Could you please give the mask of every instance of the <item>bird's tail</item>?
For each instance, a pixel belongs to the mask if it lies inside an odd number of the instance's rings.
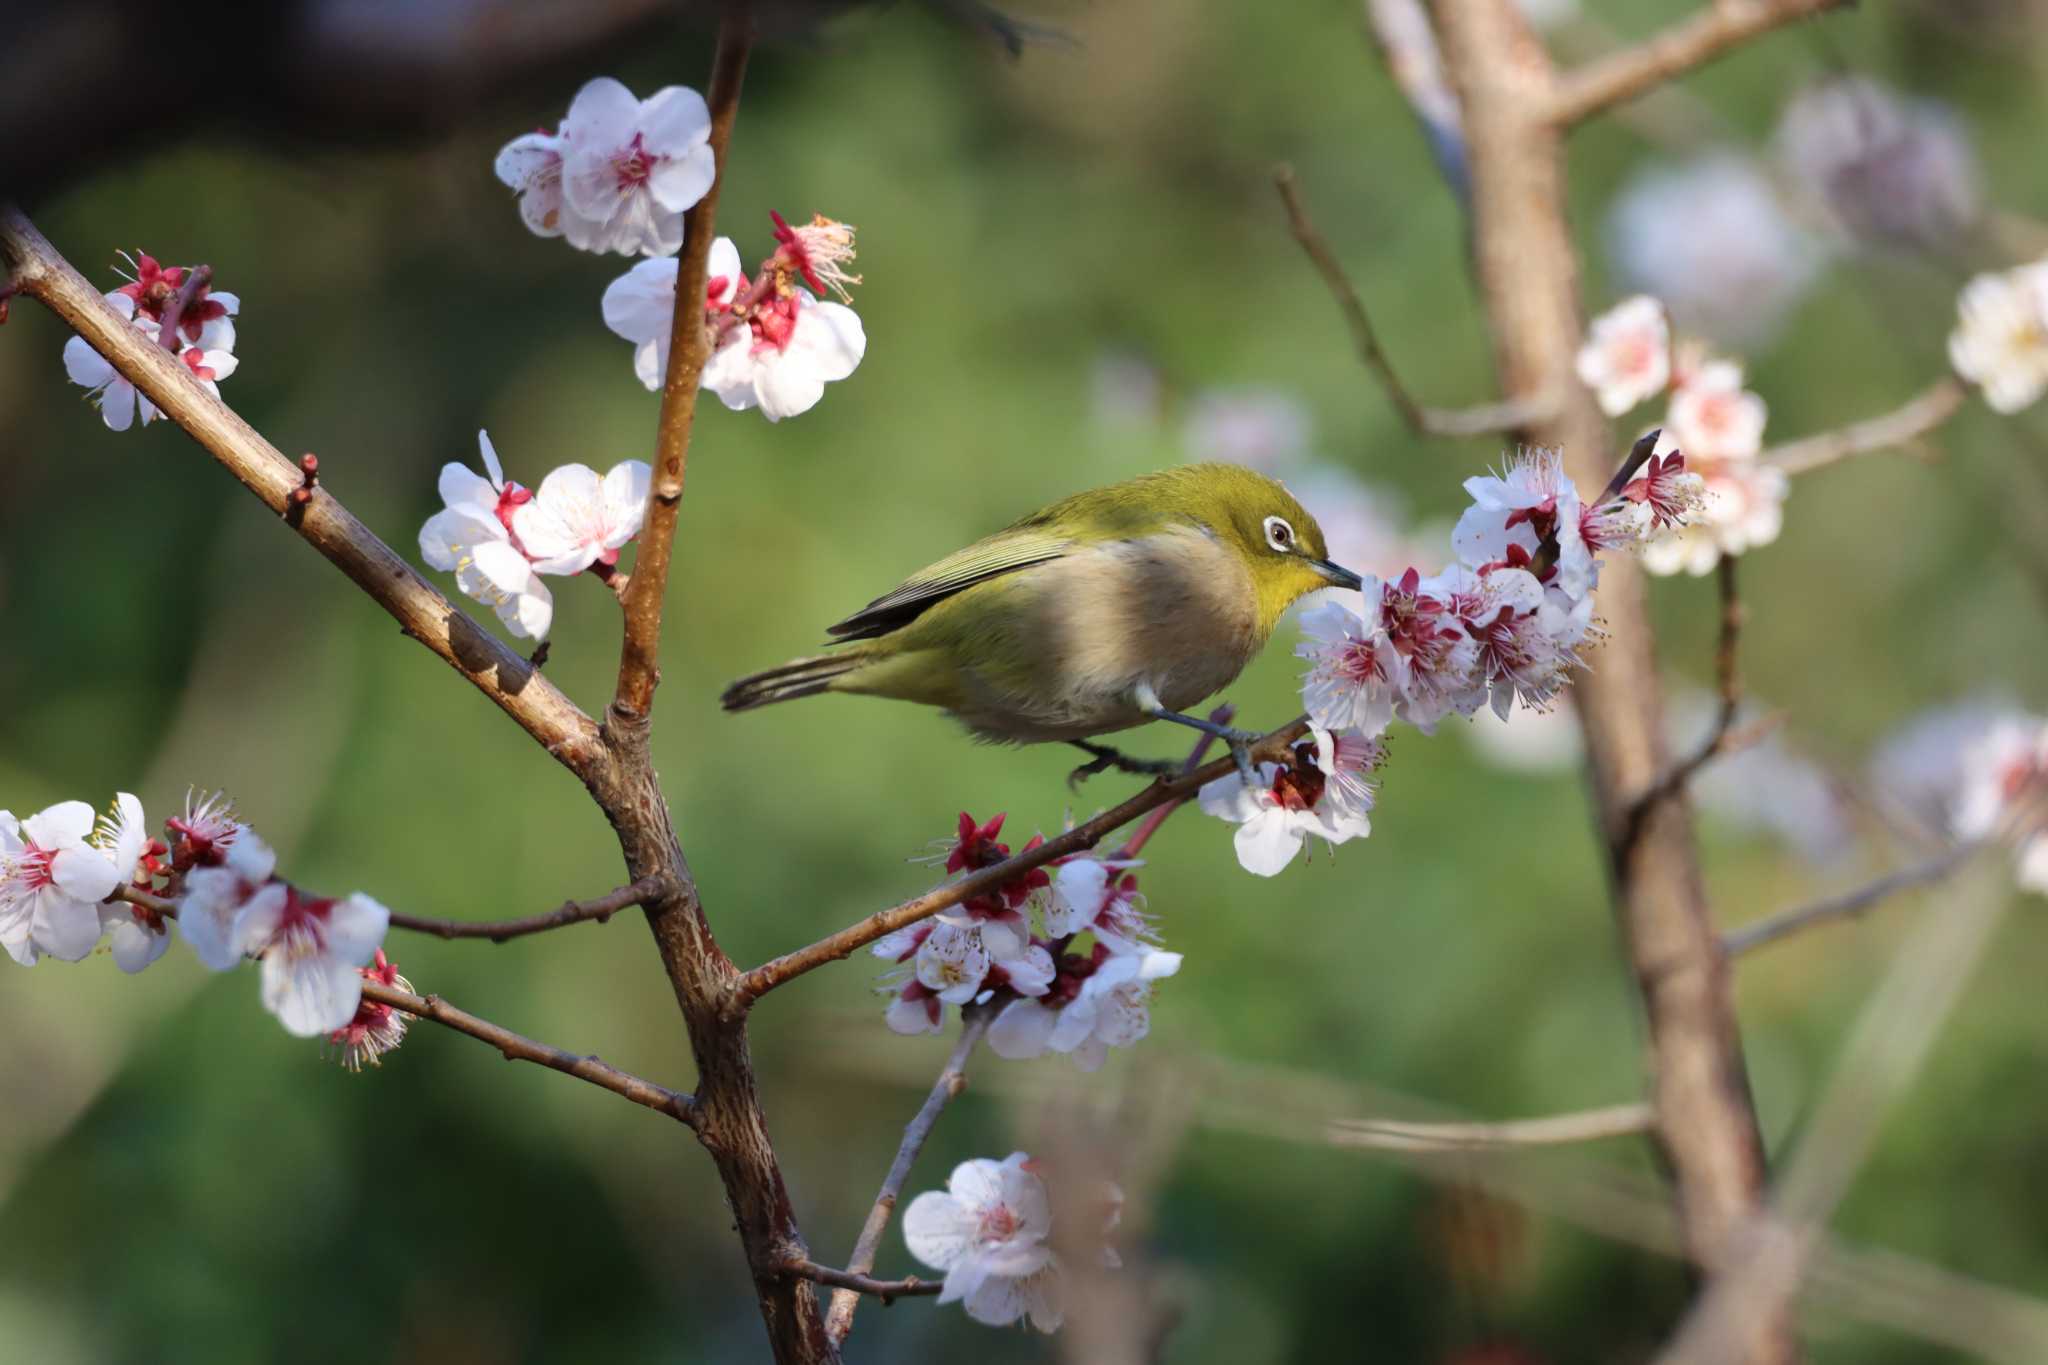
[[[813,695],[827,690],[834,679],[858,669],[870,661],[868,654],[855,648],[831,654],[807,657],[737,680],[728,686],[721,695],[721,704],[726,711],[736,712]]]

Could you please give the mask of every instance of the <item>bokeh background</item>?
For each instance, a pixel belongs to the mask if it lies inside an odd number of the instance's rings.
[[[766,253],[769,208],[858,224],[868,358],[801,420],[701,409],[676,554],[656,753],[713,924],[736,960],[755,962],[927,886],[921,855],[964,808],[1048,831],[1118,794],[1112,778],[1068,795],[1069,751],[976,748],[939,717],[849,698],[730,717],[715,702],[728,679],[812,648],[822,627],[922,563],[1052,497],[1226,447],[1289,461],[1430,569],[1490,441],[1419,442],[1356,365],[1336,311],[1286,233],[1269,175],[1288,160],[1417,392],[1444,405],[1492,396],[1487,347],[1464,271],[1462,222],[1353,5],[1118,2],[1037,12],[1070,35],[1018,60],[913,6],[855,11],[757,53],[729,163],[721,224],[751,261]],[[1397,743],[1370,838],[1263,882],[1236,868],[1226,826],[1185,812],[1151,844],[1144,888],[1184,968],[1155,1001],[1153,1037],[1099,1073],[982,1058],[910,1182],[936,1188],[953,1163],[1101,1123],[1143,1147],[1134,1251],[1179,1313],[1166,1361],[1624,1362],[1645,1359],[1690,1292],[1675,1261],[1317,1140],[1316,1105],[1371,1114],[1403,1095],[1480,1116],[1609,1105],[1640,1093],[1640,1028],[1574,770],[1517,742],[1513,767],[1457,724]],[[0,1338],[19,1361],[760,1359],[761,1333],[712,1167],[672,1123],[424,1025],[379,1072],[348,1076],[261,1012],[252,970],[214,977],[177,952],[136,979],[105,958],[5,972],[0,994]],[[194,784],[230,790],[298,881],[423,913],[483,918],[528,912],[617,884],[617,848],[576,784],[284,530],[171,426],[110,434],[63,377],[61,325],[19,302],[0,342],[0,802],[17,811],[131,788],[158,819]],[[557,118],[590,70],[532,82],[433,138],[349,150],[196,132],[96,153],[32,214],[61,250],[108,288],[117,247],[209,263],[243,301],[230,402],[286,451],[317,450],[328,487],[408,554],[445,460],[471,461],[486,426],[515,478],[646,454],[657,411],[597,306],[624,265],[528,236],[489,164],[505,138]],[[2038,255],[2048,200],[2040,6],[1876,4],[1769,39],[1571,145],[1589,312],[1642,282],[1698,297],[1692,328],[1741,349],[1780,440],[1887,409],[1940,374],[1956,287],[1969,271]],[[1788,719],[1769,765],[1724,776],[1701,826],[1711,893],[1728,925],[1861,881],[1905,858],[1846,793],[1883,792],[1874,748],[1922,709],[1987,692],[2045,702],[2042,418],[1997,419],[1973,402],[1923,454],[1872,456],[1797,480],[1780,540],[1746,558],[1748,687]],[[1842,1235],[2030,1294],[2048,1295],[2046,922],[2022,902],[1835,1223]],[[811,975],[758,1011],[754,1036],[773,1131],[816,1254],[839,1261],[946,1044],[887,1034],[865,960]],[[411,980],[511,1027],[687,1087],[690,1055],[647,935],[632,915],[508,946],[393,940]],[[1793,1136],[1907,920],[1942,911],[1940,890],[1745,961],[1737,985],[1753,1080],[1774,1143]],[[1942,104],[1959,157],[1878,196],[1936,209],[1876,245],[1826,218],[1775,139],[1791,98],[1845,71]],[[850,1359],[1044,1361],[1059,1346],[919,1301],[862,1311]],[[592,709],[608,692],[618,628],[609,595],[590,581],[561,584],[550,676]],[[1658,583],[1659,644],[1675,689],[1711,684],[1712,580]],[[1816,1362],[1950,1362],[1944,1349],[1820,1310],[1807,1318]],[[704,80],[707,37],[682,26],[636,43],[606,68],[639,90]],[[1590,3],[1549,17],[1558,51],[1593,53],[1684,8]],[[1733,157],[1751,201],[1718,217],[1658,201],[1700,157]],[[1229,695],[1255,723],[1295,714],[1288,629]],[[1309,1098],[1247,1118],[1217,1078],[1217,1058]],[[1627,1140],[1598,1151],[1608,1166],[1650,1175],[1648,1155]],[[881,1271],[917,1271],[892,1230]]]

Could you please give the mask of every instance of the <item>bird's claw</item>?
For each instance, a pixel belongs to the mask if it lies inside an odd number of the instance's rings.
[[[1139,775],[1162,777],[1178,771],[1179,765],[1169,760],[1148,760],[1133,758],[1112,747],[1076,741],[1074,745],[1093,755],[1090,761],[1074,768],[1067,777],[1070,789],[1078,791],[1081,782],[1091,776],[1111,770]]]
[[[1251,758],[1250,743],[1261,736],[1247,735],[1242,732],[1233,732],[1233,737],[1228,741],[1231,755],[1235,761],[1240,777],[1247,788],[1259,786],[1257,774]]]

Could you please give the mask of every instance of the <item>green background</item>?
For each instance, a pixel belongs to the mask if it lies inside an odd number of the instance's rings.
[[[1418,522],[1445,522],[1496,444],[1412,439],[1351,356],[1338,316],[1284,230],[1269,168],[1289,160],[1417,392],[1447,405],[1492,395],[1457,213],[1350,6],[1140,2],[1057,13],[1075,39],[1015,62],[913,8],[865,12],[758,53],[733,143],[721,220],[751,262],[767,252],[767,209],[857,223],[868,358],[800,420],[701,409],[676,547],[655,751],[713,925],[734,959],[753,963],[927,886],[918,855],[965,809],[1048,831],[1124,789],[1109,778],[1068,797],[1071,751],[976,748],[938,716],[846,699],[732,718],[715,704],[725,681],[813,647],[822,627],[922,563],[1056,495],[1179,461],[1185,402],[1210,387],[1274,386],[1308,405],[1322,458],[1404,495]],[[1456,728],[1398,740],[1370,838],[1263,882],[1237,870],[1223,825],[1185,813],[1153,842],[1143,885],[1184,968],[1155,1001],[1153,1038],[1099,1074],[985,1058],[910,1182],[932,1189],[959,1158],[999,1154],[1176,1087],[1193,1123],[1154,1122],[1166,1166],[1136,1241],[1186,1310],[1168,1361],[1446,1360],[1498,1338],[1552,1363],[1644,1360],[1689,1292],[1676,1263],[1504,1205],[1476,1207],[1397,1164],[1318,1148],[1313,1116],[1246,1125],[1221,1091],[1184,1082],[1207,1056],[1340,1083],[1337,1111],[1372,1112],[1371,1086],[1494,1117],[1613,1103],[1640,1092],[1640,1028],[1576,780],[1516,777],[1485,766]],[[661,1118],[426,1026],[378,1073],[347,1076],[261,1012],[253,969],[212,977],[180,949],[137,979],[106,958],[0,972],[0,1342],[35,1361],[760,1359],[760,1330],[711,1162]],[[617,848],[577,784],[282,528],[173,428],[108,433],[63,378],[61,325],[17,301],[0,362],[0,802],[17,812],[131,788],[159,820],[192,784],[229,789],[298,882],[420,913],[480,918],[526,913],[617,884]],[[504,138],[561,115],[577,81],[533,87],[445,139],[400,151],[282,154],[202,138],[104,164],[34,215],[97,282],[119,246],[210,263],[243,301],[230,402],[286,452],[318,451],[327,487],[408,556],[444,460],[472,462],[483,425],[515,478],[647,454],[657,409],[597,313],[602,287],[629,265],[528,236],[489,164]],[[1996,419],[1973,403],[1940,437],[1941,464],[1878,456],[1799,480],[1781,540],[1747,559],[1746,676],[1802,749],[1847,772],[1913,711],[1992,684],[2044,701],[2038,561],[2042,418]],[[2048,1295],[2040,991],[2048,926],[2022,901],[1836,1221],[1843,1234],[2027,1292]],[[773,1132],[815,1253],[839,1262],[945,1045],[887,1034],[866,960],[813,974],[759,1010],[754,1040]],[[1845,65],[1957,103],[2004,209],[2048,214],[2039,39],[1993,45],[1910,6],[1875,5],[1764,42],[1690,83],[1737,141],[1759,146],[1799,83]],[[646,932],[634,915],[505,947],[393,939],[410,979],[506,1025],[685,1087],[690,1055]],[[1750,366],[1779,440],[1885,409],[1939,374],[1959,272],[1997,257],[1979,248],[1958,259],[1843,259]],[[1755,1085],[1774,1143],[1794,1136],[1900,931],[1940,893],[1745,962],[1736,986]],[[1846,885],[1907,855],[1880,846],[1816,873],[1769,839],[1707,822],[1702,835],[1716,913],[1732,924]],[[850,1359],[1046,1361],[1057,1346],[918,1301],[862,1311]],[[1606,305],[1600,214],[1629,173],[1670,152],[1609,121],[1575,138],[1570,159],[1589,310]],[[615,668],[616,611],[595,581],[559,581],[551,677],[595,711]],[[1675,678],[1711,681],[1711,580],[1656,585],[1660,650]],[[1159,420],[1105,425],[1091,406],[1095,367],[1111,351],[1145,355],[1166,380]],[[1962,1357],[1823,1313],[1809,1318],[1817,1362],[1937,1362]],[[1295,713],[1288,629],[1230,694],[1253,723]],[[704,80],[708,44],[681,31],[615,71],[638,91]],[[1636,33],[1677,6],[1613,6],[1614,25]],[[1624,1141],[1597,1155],[1642,1174],[1649,1158]],[[892,1230],[880,1270],[917,1271]]]

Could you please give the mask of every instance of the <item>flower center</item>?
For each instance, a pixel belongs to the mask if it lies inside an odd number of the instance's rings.
[[[979,1230],[979,1240],[995,1242],[1008,1240],[1015,1236],[1021,1225],[1018,1215],[1006,1204],[998,1204],[982,1213]]]
[[[623,150],[614,154],[612,161],[619,189],[623,192],[643,186],[649,179],[654,161],[644,148],[642,135],[636,133],[631,143]]]
[[[32,892],[54,885],[52,866],[55,851],[43,849],[24,837],[25,850],[0,870],[0,880],[17,883],[21,890]]]

